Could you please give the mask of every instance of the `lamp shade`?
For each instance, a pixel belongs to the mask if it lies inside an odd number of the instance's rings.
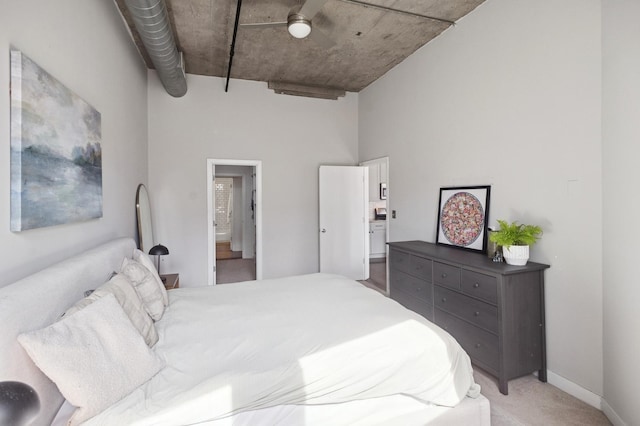
[[[38,395],[32,387],[24,383],[12,381],[0,382],[0,424],[5,425],[15,425],[20,426],[30,424],[32,419],[38,412],[40,407],[40,403]]]
[[[170,254],[168,248],[160,244],[159,244],[152,247],[149,252],[150,255],[157,255],[161,256]]]

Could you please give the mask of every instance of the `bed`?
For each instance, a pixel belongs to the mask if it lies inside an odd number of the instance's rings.
[[[380,294],[344,277],[324,274],[309,275],[208,287],[175,289],[168,292],[168,305],[154,325],[158,338],[151,350],[160,363],[157,373],[116,402],[82,424],[88,425],[272,425],[394,425],[490,425],[489,404],[473,381],[470,359],[451,336],[436,326]],[[89,290],[98,288],[120,269],[124,258],[131,258],[136,246],[132,239],[124,238],[109,242],[0,289],[0,320],[4,326],[0,338],[0,381],[8,380],[26,382],[38,392],[42,406],[33,425],[64,424],[75,409],[62,395],[55,384],[38,368],[17,340],[17,336],[64,321],[61,316]]]

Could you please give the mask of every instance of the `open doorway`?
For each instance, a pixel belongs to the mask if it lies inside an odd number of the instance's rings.
[[[367,166],[369,170],[369,235],[370,239],[369,266],[369,279],[362,283],[385,294],[389,295],[388,278],[388,249],[386,244],[389,240],[389,218],[387,211],[389,204],[390,189],[389,182],[389,157],[384,157],[362,162],[360,166]]]
[[[209,285],[255,280],[262,278],[261,245],[261,165],[259,161],[239,160],[218,160],[208,159],[208,176],[209,260]]]
[[[216,261],[243,258],[243,230],[244,218],[242,217],[244,212],[242,196],[243,189],[243,175],[226,177],[223,173],[218,172],[214,178],[215,204],[215,217]],[[255,279],[255,267],[252,272],[253,278],[248,279]],[[249,168],[249,172],[253,176],[253,168]],[[253,255],[248,258],[255,259]],[[238,166],[226,166],[233,168]],[[249,188],[253,189],[252,184]]]

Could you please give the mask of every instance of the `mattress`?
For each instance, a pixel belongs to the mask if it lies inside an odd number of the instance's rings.
[[[199,424],[205,426],[245,426],[268,425],[291,426],[343,426],[423,426],[427,424],[431,426],[490,426],[490,403],[482,394],[475,398],[465,398],[455,408],[422,403],[408,396],[396,395],[387,397],[336,404],[316,405],[285,405],[244,412],[225,418]],[[65,426],[76,408],[66,401],[50,426]]]

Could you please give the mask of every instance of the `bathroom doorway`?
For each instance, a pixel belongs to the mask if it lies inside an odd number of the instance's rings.
[[[234,243],[242,237],[236,232],[234,236],[234,223],[239,221],[234,219],[234,215],[239,212],[234,203],[239,197],[234,194],[236,188],[242,188],[242,177],[229,177],[215,176],[214,182],[215,198],[215,218],[216,260],[242,258],[241,242],[239,246],[232,247],[232,242]]]
[[[209,228],[209,285],[229,283],[261,279],[261,205],[260,201],[261,181],[261,167],[258,161],[238,160],[218,160],[208,159],[208,206]]]

